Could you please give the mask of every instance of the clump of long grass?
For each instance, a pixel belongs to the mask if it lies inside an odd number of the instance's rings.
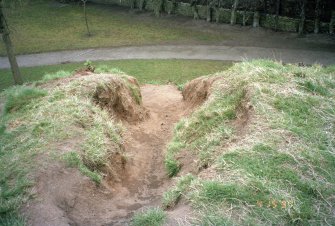
[[[133,217],[131,224],[131,225],[136,226],[150,225],[151,226],[159,226],[163,225],[166,219],[166,215],[164,211],[159,208],[150,208],[140,212],[136,213]]]
[[[112,169],[114,163],[110,161],[114,153],[122,154],[121,141],[122,126],[116,122],[108,112],[95,104],[93,97],[97,87],[109,83],[115,79],[127,83],[126,76],[102,74],[98,76],[92,75],[71,80],[70,82],[46,89],[41,87],[23,86],[11,88],[2,94],[6,100],[3,114],[0,119],[0,212],[1,218],[0,223],[13,222],[23,222],[18,214],[18,209],[28,196],[27,189],[33,182],[27,179],[27,175],[38,167],[39,163],[34,161],[36,156],[42,153],[46,158],[51,157],[65,162],[68,166],[78,168],[81,173],[89,177],[96,183],[100,183],[107,168]],[[66,145],[66,141],[71,141],[71,152],[61,145]],[[47,79],[55,78],[54,75]]]
[[[335,171],[335,143],[333,138],[335,133],[334,125],[335,111],[335,72],[334,67],[323,68],[317,65],[310,67],[299,67],[295,65],[284,65],[279,62],[258,60],[254,61],[238,63],[225,72],[214,76],[222,76],[214,85],[215,91],[206,103],[189,117],[176,125],[173,140],[168,147],[167,160],[172,159],[180,167],[174,153],[178,153],[179,158],[187,151],[192,152],[195,160],[199,163],[206,159],[207,168],[199,168],[201,172],[192,182],[183,196],[188,200],[197,211],[197,224],[206,225],[232,225],[307,224],[333,224],[335,220],[333,213],[332,196],[335,191],[335,178],[330,172]],[[235,127],[239,119],[239,110],[243,104],[251,106],[247,120],[240,128]],[[167,167],[169,175],[172,170]],[[231,103],[229,99],[237,100]]]

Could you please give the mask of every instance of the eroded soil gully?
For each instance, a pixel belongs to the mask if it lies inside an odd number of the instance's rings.
[[[125,147],[127,157],[127,161],[124,172],[119,183],[114,183],[110,186],[111,192],[104,192],[107,194],[96,193],[90,190],[91,198],[86,197],[82,200],[77,200],[77,204],[73,210],[67,214],[74,224],[83,225],[127,225],[133,213],[143,207],[150,206],[159,206],[161,201],[161,195],[167,187],[170,182],[167,177],[164,167],[164,155],[167,142],[171,139],[172,135],[173,126],[185,113],[185,109],[181,93],[175,86],[169,85],[158,86],[156,85],[146,85],[141,87],[141,91],[143,100],[143,105],[149,112],[150,117],[139,124],[127,125],[127,129]]]

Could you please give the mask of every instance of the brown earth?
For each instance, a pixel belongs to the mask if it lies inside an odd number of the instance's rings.
[[[143,120],[148,117],[148,112],[142,104],[142,97],[140,92],[136,93],[140,88],[138,83],[136,79],[128,75],[125,83],[121,77],[118,82],[116,79],[103,86],[98,86],[95,91],[94,96],[96,103],[103,108],[110,112],[110,114],[121,120],[125,121],[129,123],[135,123]]]
[[[184,88],[182,93],[184,101],[187,103],[188,107],[192,108],[200,105],[205,101],[207,100],[211,93],[212,84],[220,78],[219,76],[208,77],[204,76],[205,77],[200,77],[193,80],[187,83]]]
[[[34,225],[128,225],[134,212],[142,208],[153,206],[160,206],[161,196],[171,182],[167,177],[164,167],[164,153],[167,142],[171,139],[173,126],[185,113],[186,108],[180,91],[174,86],[170,85],[159,86],[155,85],[143,85],[141,89],[143,101],[143,107],[148,110],[149,117],[137,123],[130,123],[124,122],[126,128],[124,148],[128,160],[119,176],[119,182],[105,180],[102,185],[97,186],[89,179],[79,173],[77,169],[67,168],[54,161],[46,161],[40,169],[40,173],[37,177],[37,185],[32,192],[37,196],[23,210],[28,219],[28,223]],[[171,212],[172,216],[179,216],[183,214],[177,211]]]

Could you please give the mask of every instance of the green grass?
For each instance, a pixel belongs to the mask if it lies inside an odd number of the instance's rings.
[[[47,91],[39,89],[30,87],[15,87],[12,89],[8,90],[5,94],[7,97],[4,107],[4,113],[7,114],[11,112],[12,111],[17,111],[23,108],[28,104],[29,104],[30,100],[36,99],[47,95]]]
[[[221,77],[214,84],[212,95],[200,108],[176,124],[172,140],[168,147],[166,158],[167,173],[173,177],[184,167],[181,163],[183,156],[193,156],[196,168],[192,172],[200,171],[200,175],[191,175],[183,171],[174,186],[163,195],[162,204],[164,208],[173,208],[182,197],[194,210],[191,222],[198,225],[329,225],[335,224],[333,201],[335,190],[335,145],[334,141],[335,131],[334,125],[335,111],[335,66],[323,68],[317,65],[310,67],[300,67],[262,60],[235,64],[226,71],[214,74]],[[80,144],[72,147],[71,151],[58,157],[70,167],[77,167],[82,173],[98,183],[101,179],[101,170],[107,162],[110,153],[119,150],[121,127],[109,119],[109,114],[92,103],[93,90],[108,80],[108,75],[85,76],[78,80],[47,91],[33,86],[11,87],[1,94],[6,97],[5,111],[0,120],[0,224],[9,225],[22,225],[24,221],[18,214],[19,207],[29,198],[27,188],[33,184],[26,177],[34,172],[34,158],[40,153],[47,153],[45,147],[52,151],[57,149],[64,140],[80,138]],[[140,61],[117,61],[124,66],[136,63],[139,67],[133,69],[140,81],[159,84],[169,82],[183,84],[195,75],[187,68],[185,77],[177,78],[169,66],[182,65],[203,61]],[[132,225],[162,225],[166,217],[164,211],[157,209],[151,209],[134,215]],[[60,65],[40,68],[29,68],[37,71],[50,70],[40,74],[38,78],[53,78],[67,76],[69,73],[49,74]],[[140,68],[159,63],[158,71],[166,71],[162,74],[156,74],[155,69],[147,70],[143,73]],[[99,63],[97,69],[101,72],[110,71],[109,67]],[[74,64],[62,70],[72,71],[81,64]],[[245,123],[238,122],[242,118],[248,119]],[[134,100],[137,91],[133,90]],[[126,76],[118,71],[121,77]]]
[[[72,73],[73,72],[66,71],[60,70],[62,71],[58,71],[54,73],[48,73],[44,75],[43,76],[42,78],[43,82],[44,82],[56,79],[63,78],[70,76]]]
[[[162,210],[158,208],[151,208],[142,212],[136,213],[133,217],[131,225],[134,226],[159,226],[163,225],[166,219],[166,215],[163,210]]]
[[[51,155],[62,160],[70,167],[77,167],[82,174],[99,184],[102,178],[101,170],[107,163],[110,152],[117,148],[121,140],[120,134],[123,128],[111,121],[107,112],[92,104],[92,92],[94,86],[100,86],[109,77],[101,74],[99,79],[83,77],[83,80],[68,83],[48,91],[34,86],[46,83],[51,80],[69,76],[74,70],[84,67],[82,63],[26,68],[21,68],[25,75],[25,81],[34,83],[24,86],[16,86],[10,87],[11,77],[9,70],[2,70],[3,82],[0,87],[7,88],[0,96],[5,99],[4,112],[0,119],[0,212],[2,225],[23,225],[24,221],[17,212],[20,207],[29,197],[28,187],[32,185],[32,181],[27,180],[27,174],[33,173],[35,169],[34,157],[42,153],[57,153],[58,143],[63,141],[81,138],[81,144],[72,147],[72,151],[59,155],[55,154]],[[114,66],[130,72],[143,83],[149,82],[157,84],[162,84],[170,82],[182,84],[191,79],[204,73],[212,72],[225,69],[230,66],[230,63],[216,61],[188,61],[166,60],[132,60],[128,61],[92,62],[98,73],[116,73],[123,77],[127,76]],[[136,87],[130,87],[133,96],[137,103],[141,101]]]
[[[28,187],[33,184],[32,177],[37,168],[42,167],[41,162],[35,160],[37,156],[43,156],[43,164],[53,164],[55,160],[62,160],[70,167],[77,167],[81,173],[99,184],[106,169],[113,169],[113,163],[109,158],[116,152],[122,155],[122,151],[120,146],[122,127],[112,119],[107,111],[102,109],[94,103],[94,94],[97,87],[104,85],[109,87],[111,79],[116,78],[111,75],[99,75],[99,79],[94,75],[80,78],[71,82],[45,90],[32,86],[18,86],[12,87],[0,94],[6,98],[4,114],[0,117],[0,220],[1,225],[13,225],[24,222],[18,213],[18,209],[29,197]],[[62,146],[67,139],[73,141],[72,150],[67,152],[62,152]],[[51,75],[48,77],[58,77]]]
[[[259,60],[236,64],[226,72],[215,74],[222,77],[213,85],[216,91],[208,101],[198,110],[176,125],[172,142],[168,147],[167,159],[171,161],[171,153],[178,153],[178,159],[173,159],[178,167],[182,168],[178,161],[182,161],[184,152],[191,152],[194,160],[202,173],[194,178],[183,192],[183,197],[190,202],[196,213],[195,225],[322,225],[335,223],[332,200],[335,192],[335,178],[333,173],[335,169],[335,145],[334,141],[335,131],[334,124],[335,110],[335,72],[334,67],[323,68],[317,65],[310,67],[298,67],[294,65],[284,65],[270,61]],[[163,202],[163,206],[179,198],[179,193],[169,190]],[[249,115],[247,123],[242,128],[235,126],[244,113]],[[204,158],[209,160],[206,168],[199,168]],[[225,133],[218,132],[218,128],[230,128],[231,132]],[[166,173],[171,174],[169,167]],[[208,139],[203,139],[204,134]]]
[[[183,120],[177,124],[174,131],[175,135],[172,141],[168,144],[165,165],[169,176],[174,176],[180,171],[180,163],[176,160],[175,155],[179,153],[181,150],[186,149],[193,152],[198,158],[198,165],[199,169],[207,166],[213,160],[213,152],[215,151],[215,147],[225,140],[227,140],[232,136],[233,132],[232,127],[227,125],[227,122],[236,118],[236,110],[245,95],[245,90],[237,86],[235,91],[224,94],[218,91],[214,93],[217,100],[205,105],[195,112],[187,119]]]
[[[26,87],[14,87],[11,89],[6,91],[6,95],[8,96],[5,106],[5,110],[3,114],[0,118],[0,225],[24,225],[24,219],[17,213],[22,204],[27,199],[28,194],[26,189],[32,185],[32,182],[25,176],[31,171],[31,167],[33,164],[33,158],[35,153],[35,149],[39,149],[40,147],[37,140],[25,126],[20,126],[15,129],[12,129],[13,126],[5,122],[10,118],[14,119],[16,114],[24,114],[24,112],[31,110],[33,105],[37,104],[46,93],[38,89]]]
[[[213,73],[225,70],[231,66],[231,62],[219,61],[186,60],[118,60],[116,61],[100,61],[91,63],[95,66],[98,73],[105,72],[112,70],[111,72],[118,72],[118,69],[129,75],[136,77],[142,84],[146,83],[165,84],[169,82],[182,85],[182,84],[199,76]],[[66,76],[76,70],[76,69],[84,67],[82,63],[73,63],[67,64],[20,68],[25,82],[32,82],[43,79],[45,81],[53,78]],[[0,86],[0,91],[14,84],[13,81],[10,69],[0,69],[0,75],[1,79]]]
[[[178,202],[182,195],[186,190],[187,189],[194,178],[194,176],[190,174],[189,174],[179,178],[175,186],[163,194],[162,204],[165,209],[173,208]]]
[[[128,9],[109,6],[88,4],[87,7],[88,20],[92,36],[87,36],[82,7],[76,4],[66,5],[62,7],[51,0],[42,1],[35,0],[28,1],[11,9],[7,9],[8,22],[10,26],[14,46],[17,54],[22,54],[61,50],[79,49],[97,47],[106,47],[136,45],[175,44],[199,44],[212,43],[225,38],[223,35],[211,34],[205,31],[196,31],[182,25],[178,22],[152,16],[142,16],[135,13],[129,13]],[[2,42],[0,44],[0,54],[5,56],[5,49]]]
[[[100,184],[102,179],[102,176],[97,172],[89,170],[84,164],[81,156],[76,152],[68,152],[63,155],[63,158],[69,167],[78,168],[82,174],[83,174],[88,177],[93,181],[98,184]]]

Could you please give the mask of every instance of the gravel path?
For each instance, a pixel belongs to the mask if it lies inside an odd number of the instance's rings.
[[[41,53],[37,54],[21,55],[17,56],[19,66],[24,67],[59,64],[73,62],[82,62],[88,60],[94,61],[97,60],[112,60],[135,59],[191,59],[214,60],[219,60],[240,61],[246,59],[254,59],[263,58],[279,60],[283,61],[285,63],[293,63],[302,62],[305,64],[310,64],[317,63],[325,65],[335,64],[335,52],[322,51],[318,50],[286,49],[273,48],[251,47],[223,46],[199,45],[195,46],[179,45],[160,45],[158,46],[125,47],[111,48],[65,51]],[[9,68],[9,63],[7,57],[0,57],[0,69]]]

